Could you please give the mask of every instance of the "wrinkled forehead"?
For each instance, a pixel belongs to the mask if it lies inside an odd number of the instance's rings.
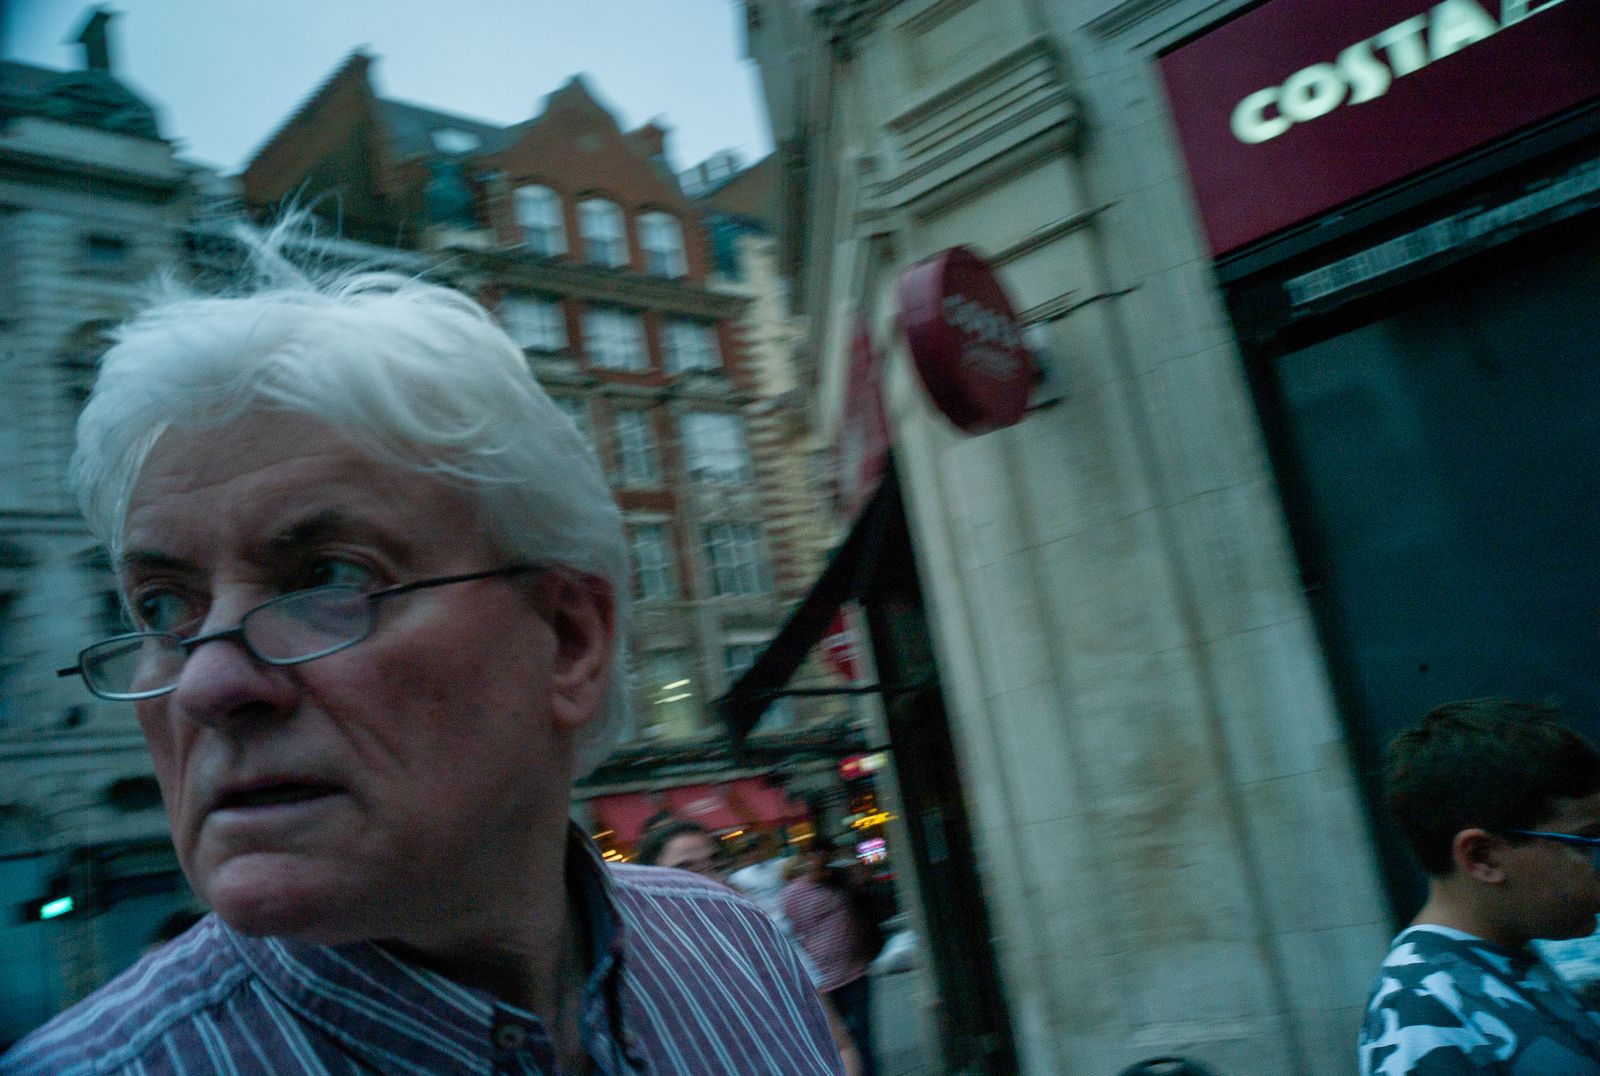
[[[134,482],[122,531],[120,562],[143,551],[192,557],[221,543],[239,547],[348,535],[353,538],[385,538],[394,543],[456,547],[484,536],[479,510],[467,493],[419,470],[368,452],[322,420],[290,413],[268,412],[249,415],[220,426],[167,429],[153,446]]]

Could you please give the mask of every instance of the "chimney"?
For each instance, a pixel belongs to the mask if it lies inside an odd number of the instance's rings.
[[[111,70],[110,54],[107,31],[107,26],[114,14],[102,7],[95,7],[75,41],[84,47],[84,62],[86,70],[100,71],[109,74]]]
[[[664,159],[666,130],[652,121],[627,134],[626,138],[635,150],[649,159],[659,161]]]

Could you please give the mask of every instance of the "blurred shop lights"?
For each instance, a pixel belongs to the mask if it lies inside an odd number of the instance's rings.
[[[876,752],[874,753],[851,756],[841,761],[839,769],[841,777],[846,780],[854,780],[868,775],[882,769],[888,762],[887,752]]]
[[[849,824],[852,829],[864,829],[885,824],[895,816],[886,811],[880,810],[859,815],[850,820]]]

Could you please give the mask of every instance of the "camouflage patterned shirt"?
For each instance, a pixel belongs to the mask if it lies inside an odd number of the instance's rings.
[[[1358,1043],[1360,1076],[1446,1076],[1458,1073],[1497,1073],[1506,1076],[1600,1076],[1600,1015],[1585,1008],[1567,986],[1532,952],[1511,950],[1450,928],[1428,925],[1411,927],[1397,936],[1379,972]]]

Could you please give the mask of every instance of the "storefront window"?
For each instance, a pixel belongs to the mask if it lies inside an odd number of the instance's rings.
[[[692,662],[687,650],[652,651],[640,656],[639,668],[640,692],[639,720],[642,737],[654,739],[682,738],[695,735],[700,729],[699,706],[691,672]]]
[[[1593,342],[1600,334],[1600,237],[1565,228],[1559,239],[1505,251],[1436,279],[1423,290],[1387,302],[1360,326],[1285,353],[1267,365],[1282,462],[1308,580],[1346,697],[1356,711],[1355,739],[1370,772],[1391,736],[1443,701],[1493,695],[1535,700],[1556,699],[1592,734],[1600,703],[1600,560],[1593,552],[1600,521],[1600,366],[1593,361]]]

